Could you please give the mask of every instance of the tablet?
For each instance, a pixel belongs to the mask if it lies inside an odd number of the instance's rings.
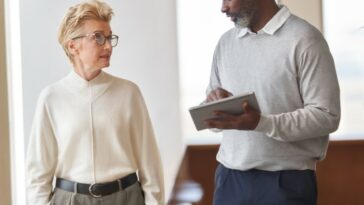
[[[251,106],[260,112],[260,109],[254,92],[249,92],[251,93],[246,93],[241,95],[228,97],[220,100],[214,101],[190,108],[189,111],[194,123],[197,130],[202,130],[207,128],[204,123],[204,120],[209,119],[216,117],[213,113],[215,111],[223,111],[229,113],[238,115],[243,113],[242,102],[247,100],[250,106]]]

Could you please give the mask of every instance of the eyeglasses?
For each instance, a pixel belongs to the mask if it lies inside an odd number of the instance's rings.
[[[107,37],[103,34],[99,32],[95,32],[93,33],[87,34],[73,38],[71,39],[73,40],[86,37],[93,37],[98,45],[101,46],[105,44],[106,40],[108,40],[113,48],[114,47],[118,44],[118,38],[120,38],[116,35],[111,35]]]

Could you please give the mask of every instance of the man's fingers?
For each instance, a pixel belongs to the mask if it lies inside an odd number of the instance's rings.
[[[215,111],[214,114],[218,119],[222,119],[227,120],[233,118],[234,116],[228,113],[219,111]]]
[[[228,121],[224,121],[217,119],[208,119],[210,120],[205,120],[204,122],[206,126],[210,128],[227,129],[232,129],[233,127],[232,128],[232,123]]]
[[[248,113],[254,111],[256,110],[252,107],[250,105],[248,102],[249,101],[244,101],[242,104],[243,109],[244,113]]]
[[[225,98],[231,96],[232,96],[232,94],[224,89],[221,88],[217,88],[216,91],[217,96],[221,99],[221,98]]]
[[[211,93],[207,96],[206,102],[210,102],[214,100],[214,99]]]
[[[228,93],[224,92],[223,92],[220,90],[219,89],[216,93],[217,95],[220,99],[225,98],[229,96]]]
[[[212,101],[218,100],[218,97],[215,92],[211,92],[207,97],[207,102],[211,102]]]
[[[232,94],[224,89],[222,88],[218,88],[216,89],[211,91],[208,95],[206,99],[206,102],[216,101],[217,100],[232,96]]]

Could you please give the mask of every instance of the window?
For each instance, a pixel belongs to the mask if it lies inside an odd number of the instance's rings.
[[[323,0],[323,18],[324,32],[335,60],[341,91],[341,102],[342,116],[339,130],[334,134],[334,138],[343,139],[348,137],[351,138],[364,138],[364,128],[363,124],[364,120],[364,37],[364,16],[363,14],[364,2],[355,0],[348,0],[344,1],[336,0]]]
[[[184,113],[188,113],[188,108],[200,104],[205,98],[205,91],[209,82],[210,72],[214,49],[221,35],[234,25],[225,15],[220,12],[221,5],[221,1],[202,0],[198,1],[190,0],[179,0],[177,5],[178,21],[178,30],[179,58],[181,90],[181,106]],[[183,114],[183,135],[187,137],[187,143],[193,144],[198,143],[219,143],[220,136],[212,133],[208,130],[197,132],[189,114]]]

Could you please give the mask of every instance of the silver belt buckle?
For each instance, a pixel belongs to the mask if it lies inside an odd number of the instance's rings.
[[[102,195],[98,195],[93,193],[92,191],[92,187],[96,184],[91,184],[89,187],[89,191],[90,195],[94,197],[94,198],[98,198],[102,197]]]

